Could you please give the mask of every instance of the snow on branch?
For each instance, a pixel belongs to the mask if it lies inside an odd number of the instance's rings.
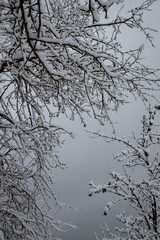
[[[116,110],[120,104],[127,102],[126,95],[131,93],[141,98],[145,102],[150,90],[159,89],[159,83],[156,71],[143,66],[140,61],[141,57],[142,47],[136,49],[131,51],[123,52],[119,44],[117,44],[117,36],[120,34],[119,27],[124,24],[129,27],[142,29],[147,36],[146,28],[142,26],[142,12],[148,9],[152,1],[148,1],[138,8],[132,10],[130,17],[125,19],[118,14],[113,22],[106,22],[111,28],[112,34],[108,34],[107,29],[103,29],[105,25],[95,25],[94,20],[86,12],[79,9],[78,1],[64,1],[58,2],[53,5],[52,1],[41,4],[41,0],[31,5],[25,1],[12,1],[3,11],[6,18],[1,21],[7,26],[3,31],[4,33],[4,45],[1,49],[1,59],[0,73],[8,77],[8,72],[11,79],[8,84],[4,83],[4,90],[10,86],[18,90],[24,102],[31,102],[31,99],[39,99],[48,104],[48,99],[52,99],[53,106],[57,108],[59,113],[66,113],[67,109],[70,109],[71,115],[78,114],[82,120],[82,112],[89,114],[90,111],[101,123],[104,118],[109,119],[109,110]],[[94,12],[94,17],[104,11],[108,11],[113,4],[119,4],[123,1],[105,1],[91,0],[83,4],[89,7],[89,11]],[[4,91],[2,87],[2,96]]]
[[[155,121],[156,110],[150,108],[148,115],[143,115],[142,122],[142,129],[139,137],[132,137],[136,141],[134,145],[123,138],[121,138],[106,136],[107,142],[116,141],[123,143],[128,148],[115,155],[115,159],[123,162],[123,168],[121,173],[111,170],[108,174],[109,178],[104,185],[96,185],[93,181],[89,184],[91,188],[89,191],[89,196],[99,193],[103,193],[105,194],[110,193],[114,195],[113,200],[107,203],[104,209],[104,215],[108,216],[108,211],[112,212],[112,207],[118,205],[119,202],[125,202],[130,205],[131,213],[134,212],[129,216],[126,215],[125,211],[121,211],[116,217],[122,225],[122,227],[116,227],[115,230],[118,234],[112,234],[106,224],[103,230],[105,236],[105,232],[110,235],[111,239],[158,239],[160,236],[159,226],[160,208],[160,167],[159,151],[155,152],[155,145],[159,146],[160,143],[159,138],[160,136],[159,131],[159,127]],[[137,172],[137,170],[143,172],[141,177]]]
[[[72,120],[78,115],[83,125],[86,126],[85,115],[92,116],[103,124],[106,119],[111,122],[109,112],[116,111],[120,105],[128,102],[127,97],[132,94],[146,102],[151,91],[159,89],[159,80],[156,70],[148,68],[141,63],[141,54],[143,49],[141,46],[133,50],[123,51],[117,37],[120,33],[120,27],[124,24],[129,28],[137,28],[143,31],[148,38],[148,29],[142,25],[142,13],[147,10],[154,1],[145,1],[143,5],[131,11],[129,18],[121,17],[119,11],[112,22],[109,18],[109,9],[114,4],[118,5],[123,2],[119,0],[110,1],[94,0],[85,1],[84,7],[79,7],[79,0],[52,1],[32,0],[28,1],[14,0],[0,0],[0,7],[0,120],[0,198],[2,202],[0,213],[0,238],[9,239],[11,235],[13,239],[34,239],[38,240],[46,238],[53,239],[51,235],[51,228],[61,228],[61,222],[49,218],[45,211],[51,209],[47,201],[51,196],[58,207],[62,207],[57,199],[53,190],[54,178],[52,178],[52,169],[59,167],[63,169],[65,165],[58,159],[58,148],[62,143],[61,137],[63,133],[71,134],[60,126],[56,126],[54,119],[62,114]],[[146,142],[143,147],[139,148],[132,145],[128,145],[131,149],[130,155],[136,157],[137,164],[149,166],[148,160],[150,153],[146,143],[150,141],[150,132],[144,132],[138,143]],[[99,23],[100,15],[110,28],[109,33],[107,28]],[[104,186],[97,186],[93,192],[105,192]],[[152,137],[156,141],[157,134]],[[117,180],[119,176],[111,176]],[[43,202],[42,210],[39,206]],[[154,173],[154,164],[151,169]]]

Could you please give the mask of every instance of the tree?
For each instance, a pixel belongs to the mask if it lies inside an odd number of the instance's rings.
[[[78,114],[83,124],[86,124],[84,118],[86,114],[94,116],[101,123],[106,119],[110,120],[109,110],[117,110],[119,105],[127,102],[126,94],[131,92],[145,101],[149,89],[157,88],[158,82],[154,71],[142,65],[140,58],[142,46],[137,49],[124,52],[121,48],[117,38],[122,25],[131,28],[137,28],[143,31],[146,37],[151,41],[148,29],[143,26],[142,18],[143,12],[147,10],[154,1],[150,0],[145,1],[141,6],[130,11],[126,19],[118,13],[112,21],[109,17],[109,9],[114,4],[120,4],[122,0],[107,1],[93,0],[86,1],[82,7],[77,0],[48,0],[44,1],[38,0],[0,0],[0,29],[1,33],[0,62],[0,148],[1,166],[0,170],[1,180],[0,234],[2,239],[42,239],[47,238],[52,239],[55,233],[51,228],[59,229],[63,223],[47,215],[48,204],[47,199],[52,196],[58,205],[59,203],[53,191],[53,179],[51,171],[55,167],[64,167],[57,157],[56,149],[61,141],[61,133],[68,133],[64,128],[54,125],[54,117],[64,114],[72,119]],[[99,21],[100,15],[105,18]]]
[[[105,184],[96,186],[93,182],[90,183],[91,187],[89,194],[91,196],[95,193],[113,193],[117,198],[110,202],[108,202],[104,209],[104,215],[107,215],[112,206],[117,204],[121,201],[125,201],[129,203],[130,207],[134,210],[132,215],[127,216],[124,209],[117,217],[117,218],[123,226],[115,229],[119,234],[112,234],[106,224],[103,230],[104,239],[115,239],[119,240],[130,239],[160,239],[160,173],[160,165],[159,150],[160,140],[159,125],[155,122],[156,109],[160,109],[158,105],[155,109],[150,109],[148,116],[143,114],[142,123],[142,129],[139,137],[133,136],[130,141],[124,138],[119,138],[115,136],[104,136],[106,142],[117,141],[125,145],[126,149],[117,154],[113,155],[115,159],[123,163],[123,172],[120,173],[112,171],[109,173],[110,179]],[[108,235],[104,234],[106,229]],[[141,175],[136,171],[141,172]],[[100,238],[96,237],[97,240]]]

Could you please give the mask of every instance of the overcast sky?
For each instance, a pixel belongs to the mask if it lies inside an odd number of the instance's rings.
[[[61,161],[67,162],[68,168],[64,171],[56,169],[55,174],[56,183],[55,188],[55,192],[60,201],[64,202],[74,208],[80,209],[78,211],[64,208],[56,214],[56,218],[75,224],[79,227],[77,230],[68,229],[65,233],[57,234],[65,240],[90,240],[94,239],[94,233],[95,231],[101,236],[100,225],[106,222],[112,228],[116,225],[115,218],[118,209],[113,209],[107,217],[103,216],[103,210],[106,203],[110,200],[110,196],[100,194],[92,197],[88,197],[88,192],[89,188],[88,183],[92,180],[98,184],[104,183],[108,171],[112,168],[118,169],[119,167],[113,159],[112,154],[120,151],[122,147],[118,144],[107,144],[101,139],[94,139],[89,137],[89,134],[84,131],[83,128],[78,119],[73,122],[62,118],[57,122],[67,129],[70,130],[76,134],[76,138],[73,140],[66,136],[66,141],[60,152]],[[140,128],[140,122],[142,115],[145,111],[144,104],[130,100],[133,102],[120,108],[118,114],[113,114],[113,119],[118,122],[117,127],[120,136],[128,136],[133,131],[137,132]],[[159,59],[160,53],[160,32],[155,34],[154,35],[155,49],[151,47],[149,43],[145,41],[145,50],[143,55],[146,57],[144,63],[153,67],[160,68],[160,63]],[[121,36],[121,41],[127,48],[144,43],[144,36],[140,33],[125,32],[125,34]],[[148,12],[145,17],[145,21],[149,26],[160,30],[160,16],[159,12],[160,6],[160,1],[158,0],[155,4],[152,12]],[[88,119],[88,128],[95,131],[100,128],[97,122],[92,119]],[[111,130],[107,123],[106,126],[101,129],[102,133],[110,133]],[[135,1],[127,0],[128,6],[135,4],[140,1]],[[123,203],[120,208],[124,208]]]

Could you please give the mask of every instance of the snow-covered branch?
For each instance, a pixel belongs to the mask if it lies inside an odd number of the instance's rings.
[[[44,210],[48,204],[47,199],[52,196],[58,206],[58,201],[53,190],[54,180],[51,176],[51,169],[58,167],[65,168],[64,164],[59,161],[57,154],[57,149],[61,142],[61,135],[65,133],[73,135],[62,127],[55,125],[54,118],[62,114],[73,120],[77,114],[80,118],[82,123],[86,126],[85,115],[93,116],[102,124],[106,119],[110,120],[109,111],[118,109],[119,105],[125,103],[129,94],[140,97],[144,102],[150,91],[159,89],[159,80],[156,75],[156,71],[141,64],[142,45],[135,50],[123,51],[117,38],[120,33],[120,27],[125,24],[129,28],[137,28],[143,31],[150,41],[148,30],[142,23],[142,13],[147,10],[154,1],[146,1],[139,8],[131,10],[129,17],[120,17],[118,10],[114,20],[109,20],[109,12],[112,5],[118,5],[124,1],[118,0],[86,0],[83,7],[78,0],[47,1],[36,0],[0,0],[0,126],[0,199],[2,203],[0,211],[0,235],[2,239],[42,239],[46,238],[53,239],[51,228],[60,228],[62,223],[49,217]],[[130,155],[137,156],[137,162],[149,166],[147,161],[149,152],[144,144],[143,149],[128,145],[131,149]],[[41,210],[38,199],[42,199],[44,206]],[[144,133],[145,138],[151,136]],[[101,186],[96,191],[101,191]],[[109,32],[106,26],[110,26]],[[105,24],[101,24],[101,19]]]
[[[108,239],[159,239],[160,235],[159,227],[160,209],[159,193],[160,191],[160,166],[159,151],[155,152],[155,143],[159,148],[159,139],[160,135],[158,130],[156,129],[160,127],[154,122],[156,113],[155,109],[150,109],[148,116],[144,115],[142,119],[142,130],[139,137],[133,136],[134,144],[124,138],[120,138],[107,136],[103,136],[108,142],[113,141],[118,141],[125,145],[127,149],[118,154],[114,155],[114,158],[123,162],[123,170],[121,174],[112,170],[109,173],[109,179],[104,185],[96,185],[93,181],[89,184],[91,188],[89,191],[89,196],[99,193],[110,193],[116,196],[112,199],[114,200],[107,203],[104,209],[104,215],[107,215],[114,205],[117,205],[121,201],[126,201],[134,211],[133,210],[133,215],[127,216],[124,210],[116,218],[122,223],[123,227],[121,228],[116,227],[115,229],[119,234],[112,234],[107,225],[104,228],[111,238],[105,238]],[[137,175],[137,170],[142,172],[142,176]],[[119,237],[123,235],[123,238]]]

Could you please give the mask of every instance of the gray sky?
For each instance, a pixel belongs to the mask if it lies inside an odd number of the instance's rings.
[[[58,124],[75,133],[76,137],[74,140],[67,137],[64,145],[60,151],[60,156],[61,160],[67,163],[68,167],[66,170],[60,170],[56,169],[54,174],[56,179],[55,192],[59,200],[66,203],[74,208],[78,208],[78,211],[64,208],[56,214],[56,218],[75,224],[80,228],[76,230],[69,229],[64,233],[56,234],[66,240],[90,240],[94,239],[94,232],[96,231],[101,237],[100,224],[106,223],[112,228],[116,225],[115,218],[118,209],[113,209],[108,217],[103,216],[103,211],[105,204],[110,200],[110,196],[100,194],[92,197],[88,197],[88,192],[89,188],[88,183],[92,180],[98,184],[104,183],[107,172],[112,168],[118,169],[120,167],[113,161],[112,154],[120,151],[122,147],[118,144],[106,144],[103,139],[91,139],[87,133],[84,130],[78,119],[72,122],[62,117],[58,120]],[[118,114],[113,114],[113,119],[118,122],[117,127],[120,136],[128,136],[133,131],[138,132],[142,115],[145,110],[143,104],[139,102],[132,101],[132,103],[119,108]],[[145,42],[145,47],[144,56],[146,56],[144,63],[153,67],[160,68],[159,58],[160,48],[159,44],[160,42],[160,32],[157,34],[153,34],[154,36],[156,48],[152,48],[148,42]],[[144,41],[144,36],[140,33],[130,32],[129,35],[126,31],[121,39],[122,43],[128,48],[133,48],[136,44],[141,45]],[[151,27],[160,29],[159,25],[160,21],[159,8],[160,10],[160,0],[155,4],[152,12],[148,12],[145,17],[145,22]],[[96,121],[92,119],[88,119],[88,128],[95,131],[100,128],[100,127]],[[102,133],[111,133],[111,128],[107,125],[101,129]],[[133,4],[132,0],[126,2],[129,5]],[[135,4],[139,1],[137,0],[133,3]],[[122,204],[121,208],[125,207]]]

